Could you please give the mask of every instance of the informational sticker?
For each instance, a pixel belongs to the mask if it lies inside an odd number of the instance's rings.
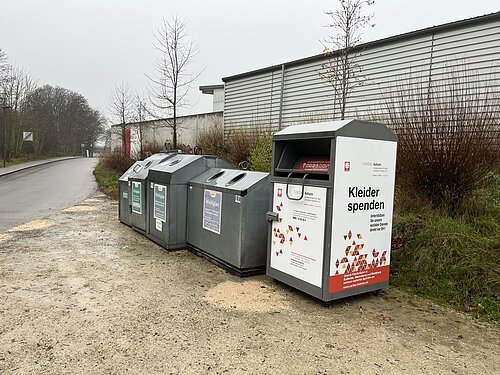
[[[132,181],[132,212],[138,214],[142,214],[142,205],[141,186],[141,182]]]
[[[239,195],[235,195],[235,203],[241,203],[241,196]]]
[[[222,199],[222,192],[215,191],[207,189],[204,189],[203,216],[203,223],[202,228],[220,235],[221,227],[221,221]]]
[[[156,219],[155,222],[155,226],[157,231],[162,232],[162,221],[160,219]]]
[[[338,137],[336,147],[333,212],[329,292],[334,293],[389,280],[389,272],[391,240],[396,154],[396,142]]]
[[[124,199],[128,199],[128,192],[127,191],[123,191],[122,194],[122,196]]]
[[[165,185],[153,184],[154,200],[154,218],[164,222],[166,221],[166,211],[167,193],[167,189]]]
[[[289,185],[287,194],[287,184],[275,183],[273,197],[273,211],[278,213],[278,221],[274,221],[272,225],[271,254],[270,267],[304,281],[317,287],[322,287],[324,241],[326,206],[326,188],[306,186]]]

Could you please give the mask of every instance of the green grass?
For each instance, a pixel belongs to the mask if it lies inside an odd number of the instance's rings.
[[[30,155],[29,159],[25,156],[14,158],[11,159],[6,162],[6,166],[10,166],[17,165],[29,162],[40,160],[44,160],[57,157],[68,156],[74,156],[73,154],[55,153],[54,154],[46,155]]]
[[[118,180],[122,173],[112,169],[108,168],[102,160],[100,160],[96,167],[94,171],[95,176],[100,190],[106,194],[113,199],[118,199],[119,195],[119,182]]]
[[[461,215],[452,217],[424,208],[403,211],[396,206],[393,227],[393,248],[391,258],[392,274],[392,285],[402,288],[440,303],[450,305],[460,310],[469,312],[475,316],[494,321],[500,321],[500,205],[498,199],[500,184],[498,179],[492,179],[492,185],[476,197],[476,201]]]

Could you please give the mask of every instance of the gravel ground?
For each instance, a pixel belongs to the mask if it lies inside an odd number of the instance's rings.
[[[335,302],[331,309],[324,308],[320,302],[284,285],[275,283],[265,276],[240,279],[187,251],[168,252],[117,221],[117,203],[98,194],[77,207],[0,235],[0,374],[339,374],[500,374],[499,326],[477,322],[464,314],[444,308],[392,288],[380,295],[364,295]]]

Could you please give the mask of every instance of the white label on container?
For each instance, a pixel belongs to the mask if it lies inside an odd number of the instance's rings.
[[[204,189],[203,216],[203,223],[202,228],[220,235],[221,227],[221,221],[222,199],[222,192],[215,191],[207,189]]]
[[[155,219],[158,219],[164,222],[166,221],[166,214],[167,192],[167,187],[163,185],[154,184],[153,190],[154,198],[153,210],[154,209],[153,215]]]
[[[237,195],[235,197],[235,202],[237,203],[241,203],[241,196]]]
[[[132,212],[138,214],[142,214],[142,203],[141,186],[141,182],[137,182],[133,181],[132,184]]]
[[[162,232],[162,221],[158,219],[156,219],[156,224],[155,222],[156,226],[155,224],[156,227],[156,230]]]

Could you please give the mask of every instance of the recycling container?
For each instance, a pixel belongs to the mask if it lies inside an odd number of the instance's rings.
[[[268,254],[266,272],[269,276],[322,300],[327,304],[336,299],[365,292],[382,289],[388,287],[397,139],[393,132],[384,125],[355,119],[349,120],[291,126],[274,134],[271,178],[272,186],[272,208],[267,214],[269,224]]]
[[[228,162],[216,157],[185,154],[177,154],[176,156],[162,161],[150,168],[147,183],[148,225],[147,236],[153,241],[170,250],[186,247],[186,229],[187,197],[188,181],[212,167],[232,167]]]
[[[148,218],[147,211],[146,182],[150,169],[159,163],[168,160],[177,155],[177,152],[170,152],[168,153],[161,153],[155,154],[145,159],[140,168],[137,168],[137,172],[132,171],[128,178],[129,180],[129,188],[130,216],[130,220],[132,228],[137,231],[146,234],[147,222]]]
[[[129,226],[131,225],[131,212],[129,196],[129,176],[132,174],[138,173],[144,163],[143,161],[136,161],[119,179],[119,220],[123,223]]]
[[[242,276],[253,274],[265,271],[267,232],[266,212],[269,206],[270,186],[268,173],[213,168],[189,181],[188,202],[188,220],[187,241],[189,246],[193,251],[226,268]]]

